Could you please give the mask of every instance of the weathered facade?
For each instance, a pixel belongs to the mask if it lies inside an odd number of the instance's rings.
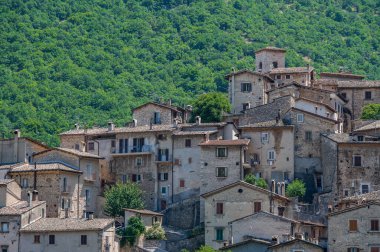
[[[321,252],[325,251],[324,248],[316,244],[300,239],[295,239],[289,241],[271,246],[268,248],[268,252],[286,252],[290,251],[295,252]]]

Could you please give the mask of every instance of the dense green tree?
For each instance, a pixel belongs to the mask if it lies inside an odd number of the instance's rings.
[[[286,188],[286,195],[289,197],[302,197],[305,195],[306,191],[305,183],[301,180],[297,179],[294,179]]]
[[[378,104],[372,103],[374,104],[369,104],[363,107],[363,109],[361,119],[369,120],[371,119],[375,120],[379,120],[380,118],[380,104]]]
[[[124,231],[122,233],[121,248],[122,246],[123,248],[126,243],[127,240],[128,242],[131,247],[135,244],[137,238],[145,232],[145,227],[141,217],[137,217],[133,216],[134,217],[130,217]]]
[[[222,112],[230,112],[231,106],[225,94],[216,92],[211,92],[209,93],[200,95],[193,104],[193,109],[192,113],[193,117],[193,121],[196,116],[200,116],[203,123],[204,122],[220,122],[222,118]]]
[[[143,193],[137,184],[129,182],[124,184],[118,183],[105,191],[105,200],[106,198],[104,209],[105,213],[113,217],[120,216],[124,216],[124,208],[138,209],[142,209],[144,206],[142,199],[142,193]]]
[[[166,239],[165,232],[165,231],[161,226],[159,222],[155,222],[150,228],[145,231],[145,238],[147,239],[164,240]]]
[[[266,182],[263,178],[256,178],[253,174],[249,174],[245,176],[244,181],[253,185],[255,185],[264,189],[266,189],[268,188],[268,184]]]

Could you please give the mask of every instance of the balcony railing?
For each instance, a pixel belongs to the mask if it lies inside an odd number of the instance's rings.
[[[149,153],[153,152],[154,149],[152,145],[137,145],[135,146],[127,146],[127,149],[123,148],[122,150],[118,149],[114,154],[125,154],[142,153]]]

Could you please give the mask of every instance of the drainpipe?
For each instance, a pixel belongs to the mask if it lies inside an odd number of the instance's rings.
[[[171,163],[172,179],[172,183],[171,181],[172,186],[171,187],[172,191],[171,200],[173,205],[174,201],[174,173],[174,137],[172,134],[172,146]]]
[[[79,188],[80,190],[79,186],[80,182],[80,174],[78,174],[77,187],[77,219],[79,219],[79,203],[80,193]],[[81,157],[80,159],[79,157],[79,171],[80,169]]]
[[[33,186],[34,190],[37,190],[36,183],[37,183],[37,179],[36,166],[36,161],[34,164],[34,188]]]
[[[240,149],[240,163],[239,161],[240,169],[240,180],[241,180],[245,179],[243,177],[244,175],[243,172],[244,174],[243,169],[243,164],[242,166],[243,159],[242,155],[243,151],[243,146],[241,146]]]

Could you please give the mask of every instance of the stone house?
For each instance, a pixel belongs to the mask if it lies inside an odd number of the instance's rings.
[[[44,251],[63,251],[61,252],[70,251],[86,251],[91,252],[95,251],[104,252],[119,252],[119,239],[115,233],[114,219],[83,219],[61,218],[42,218],[20,229],[20,251],[29,251],[33,252]]]
[[[290,125],[283,125],[282,121],[271,121],[242,126],[240,128],[242,138],[250,139],[250,142],[246,151],[244,166],[246,168],[257,177],[263,177],[268,183],[272,180],[279,182],[290,181],[294,179],[294,149],[288,146],[294,146],[294,126]]]
[[[273,243],[270,241],[262,240],[260,239],[250,238],[240,242],[236,243],[225,246],[220,248],[219,250],[222,251],[242,252],[249,252],[253,251],[258,252],[267,252],[267,248]]]
[[[283,86],[293,82],[296,82],[308,87],[311,86],[315,78],[315,75],[314,68],[313,68],[309,66],[305,67],[296,67],[278,68],[272,69],[268,74],[274,81],[274,85],[271,86],[272,89],[275,88]]]
[[[351,251],[380,251],[380,231],[379,227],[380,211],[380,204],[377,202],[369,202],[371,203],[360,204],[353,207],[333,212],[328,215],[328,232],[329,236],[328,239],[328,247],[330,252]]]
[[[281,243],[270,246],[267,251],[270,252],[286,252],[290,251],[295,252],[325,252],[324,248],[314,243],[309,242],[301,239],[294,239],[286,242]],[[342,251],[344,250],[339,250]]]
[[[276,215],[282,215],[287,216],[288,212],[287,206],[290,202],[290,200],[284,196],[274,193],[270,191],[242,181],[238,181],[201,195],[205,202],[204,207],[205,244],[217,249],[221,248],[225,244],[229,244],[228,233],[229,223],[235,220],[260,211],[266,211],[274,213]]]
[[[0,165],[21,163],[28,162],[32,162],[32,157],[34,153],[37,153],[50,148],[44,144],[37,141],[33,139],[26,137],[21,137],[21,130],[14,130],[14,138],[8,139],[0,139]]]
[[[367,121],[361,121],[361,126],[356,128],[352,133],[353,135],[357,136],[357,140],[360,141],[363,139],[364,140],[374,140],[380,137],[380,120],[371,121],[369,120]]]
[[[13,167],[9,174],[10,178],[11,177],[21,185],[21,197],[23,200],[27,200],[29,191],[37,190],[40,194],[39,199],[46,201],[46,215],[48,218],[53,217],[63,217],[67,215],[70,217],[81,217],[83,212],[83,208],[79,198],[78,197],[78,181],[82,173],[82,172],[72,167],[62,163],[57,162],[55,163],[50,163],[31,165],[33,164],[23,164]]]
[[[129,209],[125,208],[124,211],[125,212],[124,223],[127,224],[130,217],[140,217],[142,220],[146,228],[149,228],[153,226],[153,224],[158,223],[159,223],[161,227],[162,223],[162,220],[163,214],[156,212],[144,209]]]
[[[1,250],[6,252],[19,251],[20,239],[19,230],[41,218],[45,218],[46,204],[42,201],[38,201],[37,194],[31,195],[28,201],[21,201],[21,189],[15,181],[11,179],[2,179],[0,182],[0,224],[1,222],[0,231],[0,246]]]
[[[134,122],[135,126],[143,126],[152,124],[157,125],[157,124],[170,125],[176,121],[179,123],[186,123],[190,118],[191,107],[183,108],[171,105],[170,100],[167,104],[161,103],[151,102],[145,103],[137,107],[132,110],[132,115]]]
[[[368,141],[364,137],[363,141],[358,141],[356,136],[351,136],[347,134],[324,134],[321,140],[322,144],[321,145],[323,174],[323,179],[324,191],[332,191],[332,197],[340,198],[366,193],[377,190],[380,190],[380,172],[379,168],[380,144],[378,141]]]
[[[270,77],[264,74],[258,72],[254,72],[250,70],[240,70],[242,71],[233,72],[225,77],[229,82],[229,97],[232,108],[232,113],[240,113],[252,107],[258,106],[267,103],[267,96],[265,91],[269,89],[271,84],[273,81]]]

